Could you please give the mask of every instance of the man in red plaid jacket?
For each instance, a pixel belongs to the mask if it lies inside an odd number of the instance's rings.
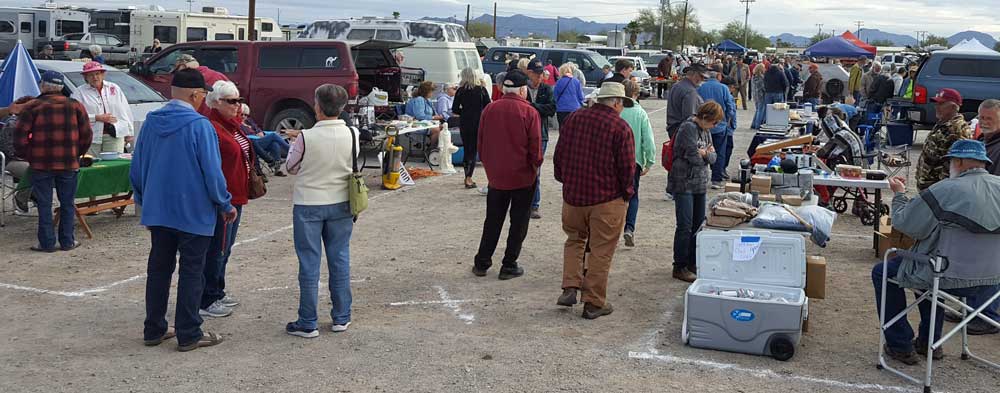
[[[31,170],[32,193],[35,197],[39,213],[38,232],[38,245],[31,247],[33,251],[56,252],[56,238],[54,231],[52,212],[52,196],[54,188],[59,200],[61,217],[58,235],[59,248],[68,251],[81,245],[74,239],[75,195],[77,187],[77,174],[79,167],[79,157],[88,151],[92,138],[92,132],[87,113],[82,104],[61,94],[64,86],[63,75],[50,71],[43,74],[40,86],[42,94],[23,108],[19,116],[15,132],[15,149],[29,163]]]

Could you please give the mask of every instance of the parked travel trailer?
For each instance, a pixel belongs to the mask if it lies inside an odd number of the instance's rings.
[[[79,33],[86,33],[90,22],[89,15],[85,12],[69,9],[58,8],[53,4],[49,3],[44,7],[29,8],[11,7],[0,7],[0,57],[5,57],[14,48],[19,39],[30,54],[34,54],[38,44],[66,34]]]
[[[411,42],[414,46],[398,49],[405,56],[402,66],[420,68],[425,71],[425,79],[438,83],[458,83],[461,70],[468,67],[482,71],[482,63],[474,41],[469,35],[463,26],[457,24],[423,20],[415,21],[386,18],[365,17],[359,18],[317,21],[310,24],[299,34],[298,39],[364,41],[369,39]]]
[[[229,15],[227,9],[220,7],[204,7],[200,13],[177,11],[161,11],[139,10],[132,11],[129,38],[129,45],[137,51],[142,52],[144,48],[151,45],[154,39],[158,39],[164,48],[177,43],[220,40],[245,40],[249,38],[247,34],[247,20],[246,16]],[[255,28],[258,32],[257,37],[261,41],[281,40],[282,36],[280,28],[272,18],[255,18]]]

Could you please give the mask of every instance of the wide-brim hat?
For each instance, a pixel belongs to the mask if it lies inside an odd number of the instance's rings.
[[[967,139],[963,139],[955,142],[951,147],[945,157],[946,158],[971,159],[992,164],[992,160],[988,157],[984,143],[980,141]]]
[[[95,61],[91,61],[86,63],[85,63],[83,67],[82,74],[86,74],[96,72],[105,72],[107,71],[104,66],[100,63]]]
[[[707,67],[703,64],[699,63],[695,63],[685,68],[682,71],[682,73],[686,74],[690,72],[695,72],[701,75],[702,77],[707,79],[710,78]]]
[[[635,104],[634,100],[625,94],[625,88],[623,84],[615,82],[604,82],[601,86],[596,96],[597,99],[612,98],[619,98],[623,99],[623,105],[626,107],[633,107]]]

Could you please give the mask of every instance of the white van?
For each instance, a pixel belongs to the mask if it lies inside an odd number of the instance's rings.
[[[474,41],[469,35],[463,26],[457,24],[423,20],[413,21],[388,18],[362,17],[358,18],[317,21],[310,24],[299,33],[298,39],[361,41],[373,39],[380,40],[412,42],[414,46],[398,49],[404,56],[403,66],[424,69],[425,79],[437,83],[458,83],[461,70],[468,67],[482,71],[482,63]]]
[[[229,14],[227,10],[221,7],[204,7],[201,13],[181,11],[139,10],[132,11],[130,23],[129,45],[139,53],[152,44],[154,38],[159,40],[164,48],[173,44],[187,42],[223,40],[247,40],[247,17]],[[282,36],[280,28],[273,19],[257,17],[255,21],[255,28],[258,33],[257,38],[262,41],[281,40]]]

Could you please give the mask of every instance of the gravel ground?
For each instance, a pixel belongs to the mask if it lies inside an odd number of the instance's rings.
[[[295,319],[297,306],[297,263],[291,239],[291,178],[274,178],[268,195],[247,207],[228,273],[229,292],[243,302],[230,317],[205,321],[204,329],[225,335],[223,345],[183,354],[176,352],[174,340],[152,349],[141,345],[145,263],[149,239],[132,214],[117,220],[107,213],[89,219],[97,236],[76,251],[43,255],[27,251],[34,241],[34,217],[10,217],[0,236],[0,381],[4,392],[117,392],[434,391],[595,391],[785,392],[918,391],[916,387],[875,368],[878,329],[869,272],[875,259],[869,229],[849,214],[838,218],[831,243],[825,250],[810,245],[809,253],[828,258],[828,298],[811,302],[811,325],[791,361],[690,348],[680,342],[684,284],[670,277],[673,204],[663,199],[666,174],[657,166],[643,179],[636,248],[618,248],[610,278],[609,299],[616,307],[613,315],[593,321],[580,319],[581,306],[566,310],[553,304],[560,293],[562,241],[559,188],[548,160],[542,169],[543,218],[532,222],[521,259],[526,276],[501,283],[494,268],[488,277],[478,278],[469,273],[484,219],[485,198],[461,187],[461,175],[426,178],[413,187],[390,193],[374,188],[371,206],[356,225],[352,243],[353,321],[349,333],[331,334],[329,318],[321,317],[322,336],[312,341],[285,335],[284,324]],[[954,392],[996,392],[998,372],[958,359],[958,346],[950,345],[936,371],[938,389]],[[734,161],[743,156],[752,133],[746,128],[753,113],[741,110]],[[644,101],[661,141],[665,127],[664,101]],[[1000,350],[997,336],[971,340],[986,355]],[[475,180],[485,185],[485,174],[479,169]],[[329,305],[328,295],[321,294],[321,304]],[[918,374],[920,366],[905,369]]]

